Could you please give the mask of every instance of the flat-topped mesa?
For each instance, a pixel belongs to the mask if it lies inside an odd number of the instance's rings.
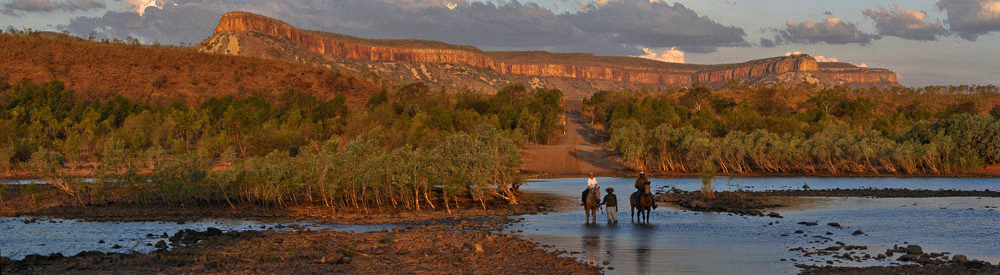
[[[486,53],[473,47],[449,45],[427,41],[402,40],[392,41],[388,40],[360,39],[343,36],[300,30],[282,21],[254,14],[242,12],[234,12],[223,15],[214,31],[214,36],[229,32],[253,32],[289,40],[302,46],[310,51],[324,56],[376,61],[397,61],[431,63],[446,63],[463,64],[479,68],[487,68],[502,74],[514,74],[536,76],[549,76],[634,82],[646,84],[686,84],[689,80],[685,74],[672,72],[666,69],[648,68],[634,68],[610,66],[604,67],[567,64],[512,64],[495,60]],[[396,47],[390,44],[410,44],[418,47],[414,48]],[[334,38],[343,38],[354,43],[345,42]],[[419,47],[429,45],[436,48]]]
[[[698,83],[708,83],[723,82],[731,80],[752,79],[756,79],[767,76],[789,72],[801,72],[816,71],[818,68],[818,63],[814,58],[806,54],[800,54],[790,56],[770,58],[729,65],[720,65],[714,66],[710,69],[697,72],[692,77],[692,81]]]
[[[892,83],[897,83],[898,79],[895,73],[886,69],[859,67],[851,64],[834,62],[823,62],[819,64],[817,76],[821,78],[827,78],[828,81],[855,84],[869,84]]]
[[[732,80],[743,81],[755,81],[766,77],[789,73],[805,72],[822,74],[825,78],[850,83],[895,83],[895,74],[887,70],[877,71],[857,67],[826,70],[810,55],[795,55],[756,60],[736,64],[704,65],[669,63],[635,57],[608,57],[585,54],[553,53],[538,51],[509,51],[495,52],[483,51],[471,46],[462,46],[433,41],[411,40],[367,39],[323,32],[301,30],[282,21],[255,14],[243,12],[232,12],[223,15],[212,36],[203,42],[202,50],[216,53],[257,55],[266,58],[271,57],[257,53],[232,52],[225,45],[210,45],[209,41],[231,41],[227,39],[213,39],[219,37],[258,34],[276,39],[294,47],[299,47],[326,60],[334,63],[351,59],[366,62],[405,62],[425,64],[450,64],[488,70],[501,75],[509,75],[508,80],[536,77],[562,79],[578,79],[571,86],[589,86],[586,81],[608,81],[632,85],[688,85],[694,83],[720,83]],[[388,68],[378,68],[402,72],[397,68]],[[446,78],[440,75],[431,78]],[[420,76],[414,70],[413,76]],[[482,77],[468,77],[474,80]]]

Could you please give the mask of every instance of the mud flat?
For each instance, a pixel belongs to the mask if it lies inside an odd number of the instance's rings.
[[[353,233],[305,230],[289,231],[253,231],[212,234],[202,233],[176,239],[182,246],[171,250],[162,249],[149,254],[133,253],[126,254],[94,252],[83,252],[71,257],[64,257],[59,254],[48,256],[30,256],[17,262],[3,257],[2,274],[34,273],[39,274],[75,273],[80,274],[157,273],[177,274],[198,273],[236,274],[259,273],[287,274],[296,273],[355,273],[368,274],[413,273],[453,274],[470,273],[513,274],[599,274],[601,268],[583,263],[568,257],[560,257],[561,252],[547,252],[533,243],[506,235],[489,232],[490,228],[499,224],[493,221],[485,221],[480,223],[434,224],[367,233]]]

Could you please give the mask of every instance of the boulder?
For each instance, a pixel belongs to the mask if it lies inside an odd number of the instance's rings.
[[[966,256],[965,255],[957,254],[952,256],[951,262],[954,263],[958,264],[967,262],[968,260]]]
[[[921,247],[917,245],[908,245],[906,248],[906,253],[909,254],[923,254],[923,252],[922,247]]]
[[[767,214],[768,217],[779,218],[783,218],[779,213],[775,212],[771,212]]]
[[[709,206],[706,202],[699,200],[695,200],[691,202],[690,207],[696,209],[704,209],[709,207]]]
[[[320,263],[325,264],[338,264],[342,263],[342,262],[345,257],[344,255],[338,252],[333,252],[323,257],[320,261]]]
[[[884,254],[877,254],[875,258],[879,260],[887,259],[885,258],[888,257]]]
[[[819,224],[815,222],[814,222],[800,222],[797,224],[808,226],[815,226]]]
[[[853,232],[852,235],[855,236],[865,234],[865,233],[860,230],[857,230]]]
[[[832,222],[834,223],[828,223],[827,225],[832,227],[839,228],[842,226],[838,223]]]
[[[220,235],[223,233],[220,229],[212,227],[208,227],[210,228],[207,228],[204,235],[207,236],[215,236]]]
[[[163,249],[167,248],[167,245],[165,241],[163,240],[161,240],[155,244],[154,247],[159,249]]]

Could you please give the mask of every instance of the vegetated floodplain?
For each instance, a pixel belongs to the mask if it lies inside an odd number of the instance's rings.
[[[584,100],[584,114],[605,130],[609,146],[621,154],[625,166],[632,169],[673,173],[697,173],[702,162],[709,161],[723,174],[734,175],[947,175],[988,174],[986,167],[1000,163],[1000,97],[997,86],[960,86],[916,88],[852,89],[841,87],[820,89],[806,83],[794,85],[749,86],[732,83],[715,92],[703,86],[655,94],[633,91],[613,92],[601,91]]]
[[[137,205],[163,204],[174,205],[194,204],[282,206],[301,203],[369,210],[445,208],[450,212],[457,202],[474,203],[483,207],[495,199],[517,205],[521,146],[527,142],[545,143],[559,128],[563,108],[560,90],[530,89],[519,85],[509,86],[491,96],[470,92],[448,93],[417,82],[374,94],[363,107],[349,108],[340,96],[321,102],[312,95],[290,88],[273,102],[256,96],[211,98],[195,107],[176,103],[161,107],[139,104],[122,97],[92,101],[80,101],[59,81],[40,84],[24,82],[3,86],[0,142],[0,163],[6,177],[35,177],[51,184],[47,187],[31,183],[19,189],[22,196],[30,196],[32,201],[39,201],[48,189],[56,190],[82,205],[113,202]]]

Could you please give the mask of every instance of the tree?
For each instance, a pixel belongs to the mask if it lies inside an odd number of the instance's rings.
[[[702,182],[702,186],[701,188],[702,194],[702,198],[706,200],[715,199],[714,190],[712,186],[712,181],[715,176],[717,171],[714,163],[710,160],[703,160],[699,165],[699,176]]]
[[[708,102],[711,96],[711,92],[710,89],[704,86],[699,86],[689,89],[680,99],[681,104],[696,111],[700,110],[703,105]]]

